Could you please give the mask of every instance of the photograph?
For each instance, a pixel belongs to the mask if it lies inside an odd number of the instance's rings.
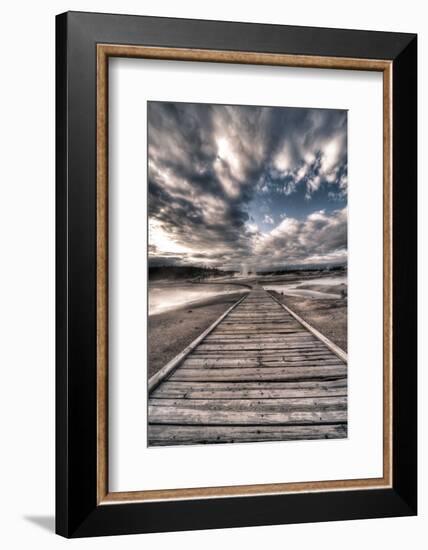
[[[240,105],[147,101],[148,259],[148,399],[147,446],[163,446],[333,439],[347,438],[348,414],[347,358],[348,172],[348,111],[307,107]]]

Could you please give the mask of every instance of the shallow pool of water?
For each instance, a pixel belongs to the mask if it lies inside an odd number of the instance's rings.
[[[154,315],[168,311],[177,309],[184,306],[196,305],[210,298],[235,293],[243,293],[249,290],[238,286],[224,284],[220,285],[200,284],[202,285],[192,285],[165,283],[154,284],[149,286],[149,315]]]
[[[341,294],[338,293],[301,288],[301,286],[305,286],[310,284],[330,286],[342,284],[347,285],[347,278],[344,274],[336,277],[320,277],[312,279],[302,279],[298,281],[294,281],[293,283],[282,283],[266,284],[262,287],[267,290],[273,290],[288,296],[297,297],[306,297],[314,299],[336,299],[341,298]]]

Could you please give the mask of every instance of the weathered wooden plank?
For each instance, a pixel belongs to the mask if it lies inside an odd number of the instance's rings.
[[[347,402],[347,397],[325,396],[327,397],[310,397],[258,399],[245,398],[237,399],[194,399],[190,398],[182,399],[177,398],[163,399],[158,399],[154,397],[150,400],[150,407],[168,407],[172,410],[183,409],[222,411],[278,412],[305,411],[313,412],[322,411],[331,411],[346,410]]]
[[[234,350],[229,353],[222,350],[217,351],[219,352],[208,351],[205,353],[202,351],[192,354],[185,359],[188,360],[200,360],[204,358],[211,359],[218,358],[235,360],[236,358],[251,359],[251,353],[254,353],[256,357],[265,355],[279,358],[296,357],[324,356],[329,357],[335,356],[328,349],[323,346],[314,347],[316,346],[291,346],[283,349],[263,350],[247,350],[247,352],[242,352],[242,350]]]
[[[259,317],[255,318],[245,319],[230,318],[227,323],[220,328],[231,329],[236,329],[241,327],[248,329],[252,327],[255,328],[271,328],[275,327],[284,328],[294,327],[294,325],[287,321],[282,318],[274,319],[266,319]]]
[[[231,382],[250,381],[264,380],[277,381],[313,379],[318,380],[345,377],[347,369],[341,365],[336,366],[316,367],[290,367],[236,368],[212,369],[179,369],[172,374],[169,380],[180,381],[178,380],[189,381],[227,381]]]
[[[286,345],[285,349],[301,348],[302,347],[308,348],[312,347],[317,349],[321,349],[325,350],[328,349],[324,344],[318,341],[314,340],[309,337],[305,338],[295,339],[296,338],[285,339],[282,341],[280,341],[279,344]],[[229,342],[225,341],[219,344],[209,342],[202,344],[195,349],[193,353],[199,353],[204,349],[200,346],[224,346],[235,347],[241,345],[241,346],[245,345],[250,344],[254,346],[263,345],[268,345],[272,343],[270,342],[265,343],[263,342],[247,340],[241,344],[233,342],[234,341]],[[278,343],[272,342],[273,345],[279,345]]]
[[[327,350],[326,346],[319,342],[308,340],[302,340],[293,342],[287,341],[285,348],[283,345],[282,351],[285,352],[289,350],[300,349]],[[223,354],[223,355],[229,351],[232,353],[239,353],[243,349],[226,349],[214,350],[205,350],[208,353],[219,353]],[[199,354],[204,354],[204,348],[199,347],[192,353]],[[213,345],[222,346],[227,346],[226,342],[225,344],[204,344],[207,346]],[[259,349],[255,348],[257,349],[251,350],[247,349],[247,351],[264,351],[263,349]],[[230,346],[234,346],[236,347],[234,343],[231,343]],[[270,350],[271,353],[276,351],[274,350]],[[257,346],[257,342],[252,344]],[[278,352],[281,353],[281,350]]]
[[[282,311],[275,312],[271,311],[269,313],[257,312],[259,311],[254,312],[254,311],[246,313],[239,311],[235,313],[231,313],[229,319],[271,319],[269,318],[276,319],[289,319]]]
[[[253,323],[234,323],[222,324],[218,331],[219,333],[232,334],[245,331],[250,332],[261,333],[269,331],[275,331],[286,332],[294,330],[305,330],[300,327],[296,327],[296,325],[289,323],[282,322],[272,323],[259,323],[255,322]]]
[[[244,344],[202,344],[198,347],[198,351],[202,352],[205,351],[209,352],[224,351],[249,351],[272,350],[281,350],[286,351],[290,349],[292,343],[282,342],[277,343],[273,342],[263,343],[253,343],[250,341]]]
[[[235,330],[227,333],[221,332],[213,333],[206,341],[218,340],[219,339],[225,341],[241,340],[252,339],[269,341],[269,339],[285,339],[306,336],[306,337],[311,336],[308,332],[298,328],[291,329],[288,329],[281,332],[277,333],[270,329],[263,332],[257,331],[251,331],[245,330],[237,331]]]
[[[290,328],[286,327],[282,328],[278,325],[275,325],[270,328],[260,328],[248,329],[242,328],[238,326],[237,328],[223,329],[216,331],[216,335],[221,335],[235,337],[235,336],[250,335],[260,336],[267,335],[277,335],[288,334],[292,332],[298,332],[304,330],[299,327],[294,327]]]
[[[299,332],[296,331],[291,333],[279,335],[273,335],[269,334],[263,335],[241,335],[243,336],[236,335],[232,336],[214,335],[205,339],[203,343],[209,343],[210,345],[219,344],[245,344],[249,342],[254,343],[288,343],[295,335],[299,335]]]
[[[254,364],[242,362],[243,363],[226,363],[222,362],[210,364],[206,363],[197,364],[193,363],[185,363],[180,368],[184,370],[190,370],[199,369],[203,370],[220,369],[231,369],[242,368],[255,369],[259,368],[263,369],[272,368],[294,368],[305,367],[324,368],[330,366],[340,366],[344,364],[337,358],[333,358],[325,361],[320,360],[289,362],[284,361],[280,362],[259,362]]]
[[[223,410],[212,410],[196,409],[188,407],[154,406],[149,403],[149,415],[151,424],[201,425],[295,425],[337,423],[347,422],[347,413],[345,410],[323,411],[293,411],[271,412]]]
[[[235,340],[240,340],[244,343],[251,341],[255,343],[259,342],[261,343],[275,341],[284,342],[311,342],[321,344],[325,347],[327,347],[306,331],[294,331],[292,332],[277,334],[267,333],[260,335],[250,335],[246,333],[231,335],[227,338],[220,335],[215,335],[209,340],[205,339],[200,345],[207,345],[208,342],[211,346],[214,340],[219,340],[225,344],[233,344]]]
[[[282,309],[281,306],[272,299],[271,304],[267,303],[254,304],[250,302],[247,302],[246,306],[238,309],[233,314],[240,315],[248,315],[255,316],[258,312],[268,314],[279,314],[287,318],[290,314]]]
[[[275,355],[280,357],[287,353],[287,351],[291,349],[298,350],[320,350],[326,349],[321,346],[315,345],[300,345],[291,347],[265,347],[261,348],[255,347],[253,349],[236,347],[235,349],[220,347],[217,349],[211,349],[207,348],[199,349],[194,352],[195,356],[203,355],[220,356],[220,357],[229,355],[231,357],[238,356],[236,357],[252,356]]]
[[[235,311],[233,314],[234,317],[240,317],[238,316],[246,317],[244,316],[251,317],[257,317],[259,312],[261,316],[265,315],[268,316],[279,316],[284,318],[288,318],[288,314],[279,308],[277,309],[271,308],[267,311],[263,311],[259,307],[255,306],[250,308],[252,310],[247,311],[240,309]],[[260,313],[259,310],[260,309]]]
[[[284,339],[275,340],[273,339],[265,341],[248,339],[244,340],[234,340],[226,341],[218,340],[208,341],[203,345],[212,347],[216,346],[228,350],[245,349],[249,350],[272,349],[280,349],[284,351],[292,351],[295,344],[298,346],[302,343],[306,345],[314,342],[304,340],[300,341],[291,341]],[[330,355],[335,355],[324,346],[320,346],[320,349],[323,349],[330,353]]]
[[[260,326],[261,325],[278,325],[283,327],[294,326],[293,323],[294,321],[285,319],[283,316],[271,317],[257,316],[252,317],[231,317],[228,321],[223,327],[230,328],[231,326],[248,325]]]
[[[276,327],[281,328],[287,328],[291,326],[289,322],[281,319],[265,319],[256,318],[252,319],[230,319],[221,327],[224,328],[230,329],[242,327],[246,329],[255,328],[272,328]]]
[[[188,363],[183,366],[183,370],[195,370],[202,369],[200,370],[221,369],[255,369],[278,368],[276,369],[285,368],[289,369],[306,368],[310,367],[313,368],[323,368],[335,366],[339,367],[344,365],[339,362],[334,363],[330,362],[312,361],[303,363],[305,364],[295,363],[286,363],[261,361],[257,363],[240,362],[242,363],[202,363],[204,364]],[[315,365],[311,365],[307,363],[315,363]]]
[[[220,399],[262,399],[266,400],[273,399],[297,398],[310,397],[324,397],[331,396],[346,397],[347,393],[347,389],[346,385],[342,387],[311,387],[303,388],[301,382],[298,388],[277,388],[278,383],[274,383],[267,387],[263,387],[259,389],[242,389],[236,388],[237,384],[224,384],[226,387],[222,389],[212,389],[195,387],[194,383],[184,388],[171,386],[166,382],[153,392],[153,397],[159,399],[211,399],[215,400]]]
[[[209,339],[218,339],[220,338],[226,340],[253,338],[263,339],[264,338],[286,338],[295,334],[299,335],[303,333],[308,333],[300,327],[296,327],[294,328],[287,328],[278,333],[274,331],[276,329],[268,330],[263,331],[265,332],[257,331],[244,330],[220,331],[215,331],[206,338]]]
[[[166,380],[162,386],[179,389],[216,390],[222,390],[230,388],[240,390],[248,389],[249,390],[278,388],[276,389],[323,388],[342,388],[347,386],[346,377],[345,379],[320,381],[301,381],[295,382],[291,381],[281,382],[270,382],[266,381],[256,382],[238,382],[231,385],[227,382],[187,382]],[[156,391],[160,391],[160,387]]]
[[[203,444],[266,441],[282,441],[328,439],[347,438],[347,424],[337,424],[325,425],[319,424],[314,426],[197,426],[150,425],[148,431],[149,445],[156,446],[195,444]]]
[[[240,318],[245,319],[256,319],[254,318],[263,319],[266,317],[271,317],[277,319],[286,319],[290,318],[281,311],[270,311],[268,312],[258,311],[258,308],[253,308],[257,311],[251,311],[245,312],[240,310],[232,313],[230,319],[236,319]]]
[[[263,316],[268,316],[272,315],[279,316],[283,317],[285,319],[289,317],[279,308],[277,309],[267,308],[269,307],[263,308],[259,306],[251,306],[246,309],[241,309],[237,310],[235,316],[240,316],[257,317],[258,315]]]
[[[285,354],[277,357],[265,358],[266,359],[255,357],[239,357],[233,358],[226,356],[223,358],[212,359],[208,356],[192,356],[186,359],[181,365],[193,365],[197,366],[202,365],[216,365],[220,364],[229,365],[256,365],[260,363],[273,363],[284,364],[286,363],[297,364],[302,361],[325,361],[334,360],[340,364],[341,362],[338,358],[330,354],[316,353],[312,353],[308,354]]]
[[[288,314],[280,309],[276,303],[272,301],[270,303],[265,301],[257,304],[256,309],[261,312],[269,312],[273,311],[277,312],[281,312],[286,315]],[[254,314],[255,306],[254,302],[248,302],[242,305],[239,309],[240,312],[249,312]]]
[[[268,337],[285,337],[285,338],[294,334],[299,334],[303,331],[295,328],[291,329],[285,329],[275,328],[271,328],[254,330],[246,329],[236,329],[228,331],[219,331],[214,335],[218,338],[235,339],[246,338],[247,336],[252,337],[259,338]]]
[[[287,352],[289,348],[282,346],[269,346],[265,345],[261,347],[249,345],[247,346],[238,346],[232,347],[219,346],[214,349],[207,346],[201,349],[200,353],[206,352],[208,356],[211,353],[226,353],[230,352],[240,354],[245,358],[246,352],[250,358],[251,354],[257,356],[257,352],[265,352],[284,357]]]
[[[183,366],[193,365],[197,366],[202,365],[217,365],[221,364],[233,366],[234,365],[256,365],[260,363],[268,364],[273,363],[284,366],[286,362],[296,366],[302,361],[311,361],[320,362],[333,361],[337,364],[344,364],[340,359],[332,354],[314,353],[305,354],[303,353],[299,354],[295,352],[294,354],[280,353],[276,353],[268,355],[252,355],[243,353],[235,356],[230,356],[229,354],[221,355],[215,355],[210,354],[202,355],[194,355],[186,359],[182,364]]]
[[[285,327],[294,326],[295,321],[291,319],[287,319],[282,316],[278,316],[273,318],[271,317],[257,316],[251,317],[233,317],[227,320],[227,324],[225,324],[220,328],[228,328],[232,327],[249,325],[257,327],[261,326],[272,325],[277,325],[281,327]]]
[[[226,323],[222,324],[221,329],[228,330],[235,330],[239,329],[252,330],[277,329],[283,329],[296,326],[292,323],[284,320],[272,321],[267,322],[262,320],[253,319],[251,322],[245,321],[234,321],[236,322],[229,321]]]
[[[308,343],[318,343],[311,340],[302,338],[298,339],[293,336],[289,337],[286,335],[279,335],[277,336],[269,336],[266,338],[254,337],[248,336],[240,338],[236,337],[227,339],[217,336],[214,338],[205,340],[203,345],[245,345],[250,344],[254,345],[273,344],[288,344],[289,346],[294,343],[299,343],[303,342]]]
[[[256,324],[249,326],[238,324],[234,325],[230,324],[227,326],[223,326],[218,330],[217,334],[231,335],[252,334],[260,335],[272,333],[273,334],[287,334],[290,332],[299,331],[302,329],[291,325],[287,325],[284,323],[275,323],[270,325],[264,324]]]
[[[198,353],[194,353],[193,357],[219,358],[221,359],[226,358],[258,358],[262,359],[275,358],[279,359],[287,357],[287,350],[248,350],[244,352],[242,350],[240,351],[216,352],[202,351]],[[299,348],[300,352],[301,351],[315,350],[319,348]]]

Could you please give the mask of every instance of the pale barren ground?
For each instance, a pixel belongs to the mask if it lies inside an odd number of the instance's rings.
[[[148,326],[149,331],[148,342],[148,377],[152,376],[169,361],[178,354],[205,330],[225,311],[244,295],[236,292],[226,295],[209,298],[195,305],[184,307],[149,317]]]
[[[274,293],[276,297],[301,317],[342,349],[347,352],[347,298],[335,299],[314,299],[303,297],[282,296],[277,293]],[[330,290],[336,293],[336,288]]]

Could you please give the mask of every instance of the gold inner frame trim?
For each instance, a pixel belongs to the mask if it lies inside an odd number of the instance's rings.
[[[392,486],[392,428],[393,414],[392,391],[392,80],[392,62],[383,60],[260,53],[252,52],[207,50],[196,49],[97,44],[97,254],[97,503],[104,506],[111,503],[208,498],[217,498],[288,493],[387,488]],[[110,57],[119,57],[263,65],[271,65],[293,67],[372,71],[383,72],[383,477],[377,478],[264,484],[215,487],[131,491],[127,492],[109,492],[108,483],[108,61]]]

